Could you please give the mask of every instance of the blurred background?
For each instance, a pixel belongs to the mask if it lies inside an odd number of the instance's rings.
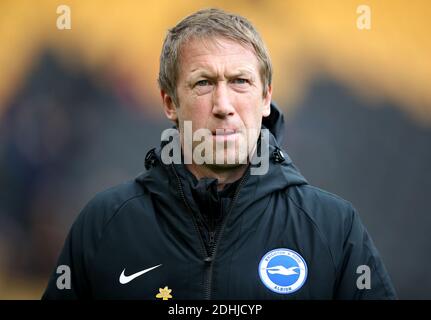
[[[161,131],[171,125],[164,117],[157,85],[159,54],[166,31],[182,18],[198,9],[216,7],[244,15],[256,25],[268,47],[274,63],[274,100],[283,109],[287,122],[285,146],[290,156],[310,183],[346,198],[355,205],[382,255],[401,299],[431,299],[431,277],[429,273],[431,261],[431,214],[429,202],[431,189],[431,2],[414,0],[265,1],[261,0],[235,1],[144,1],[132,0],[102,1],[0,0],[0,299],[40,299],[71,224],[87,201],[100,191],[134,177],[144,170],[144,156],[150,148],[159,144]],[[57,7],[67,4],[71,11],[71,30],[57,29]],[[357,28],[359,5],[368,5],[371,11],[371,30]]]

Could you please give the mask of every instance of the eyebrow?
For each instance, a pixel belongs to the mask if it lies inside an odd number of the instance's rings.
[[[204,78],[212,79],[217,78],[212,72],[205,69],[195,68],[195,69],[191,70],[189,78],[206,77]],[[254,79],[254,75],[253,72],[245,68],[240,68],[231,73],[226,76],[226,78],[230,79],[239,77],[243,76],[247,76],[253,79]]]

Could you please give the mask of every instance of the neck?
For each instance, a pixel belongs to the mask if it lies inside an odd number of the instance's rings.
[[[209,166],[192,164],[186,164],[187,169],[195,176],[198,180],[205,177],[216,178],[218,181],[217,189],[222,190],[226,184],[232,183],[236,181],[241,178],[247,169],[247,165],[245,164],[232,167]]]

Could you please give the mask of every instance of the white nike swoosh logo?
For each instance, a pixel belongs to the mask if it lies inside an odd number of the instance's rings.
[[[159,264],[159,265],[146,269],[128,276],[127,276],[124,274],[125,270],[125,268],[122,272],[120,276],[119,281],[122,284],[126,284],[138,277],[158,267],[162,265],[163,264]]]

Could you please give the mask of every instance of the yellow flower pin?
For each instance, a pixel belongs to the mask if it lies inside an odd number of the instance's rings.
[[[156,298],[162,298],[164,300],[169,300],[167,299],[172,298],[172,295],[170,294],[172,290],[173,289],[169,289],[166,285],[164,288],[159,288],[159,292],[156,296]]]

